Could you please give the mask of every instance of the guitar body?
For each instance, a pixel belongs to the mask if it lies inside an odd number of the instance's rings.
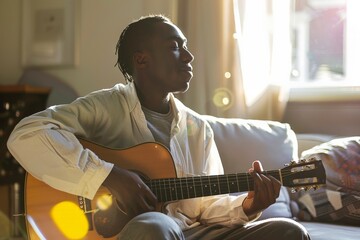
[[[109,210],[93,212],[97,208],[96,203],[97,198],[106,194],[110,194],[106,188],[101,187],[92,201],[70,194],[55,189],[31,176],[27,173],[25,184],[25,210],[27,218],[31,218],[34,221],[27,221],[27,230],[29,239],[41,239],[35,231],[40,231],[43,236],[47,239],[67,239],[58,228],[52,219],[50,213],[52,208],[57,204],[64,201],[69,201],[77,205],[87,212],[86,217],[88,218],[90,227],[88,233],[83,239],[96,239],[103,238],[116,239],[116,236],[130,219],[113,204]],[[83,146],[91,150],[97,154],[99,158],[115,164],[120,167],[140,173],[150,179],[176,178],[176,172],[172,157],[167,149],[159,143],[146,143],[130,148],[121,150],[107,148],[84,140],[80,140]],[[86,201],[88,204],[83,205]]]

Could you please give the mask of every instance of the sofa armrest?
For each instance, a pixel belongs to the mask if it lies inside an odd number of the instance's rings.
[[[296,135],[298,143],[298,157],[299,155],[300,157],[302,152],[320,144],[331,141],[332,140],[336,138],[338,138],[338,136],[322,134],[317,134],[313,133],[315,134],[298,134]]]

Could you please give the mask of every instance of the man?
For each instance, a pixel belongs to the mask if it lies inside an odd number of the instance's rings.
[[[280,184],[275,178],[261,174],[262,169],[259,161],[255,161],[250,171],[254,181],[254,191],[237,197],[225,195],[188,199],[166,204],[163,213],[155,211],[157,200],[155,195],[136,173],[124,169],[98,158],[92,151],[83,148],[76,137],[81,137],[111,148],[125,148],[149,141],[156,141],[165,145],[171,153],[177,173],[177,177],[223,174],[222,164],[214,140],[213,133],[208,123],[174,97],[173,93],[184,92],[189,88],[190,81],[193,75],[191,63],[195,57],[187,50],[186,39],[181,30],[168,19],[159,15],[140,18],[128,26],[122,33],[116,48],[118,56],[117,63],[128,84],[118,84],[111,89],[100,90],[78,99],[71,104],[55,106],[22,120],[14,130],[8,141],[9,150],[29,173],[53,187],[72,194],[79,195],[92,199],[100,186],[105,186],[115,198],[119,208],[131,219],[117,236],[122,239],[309,239],[303,228],[291,221],[284,220],[249,223],[257,219],[262,210],[274,203],[279,194]]]

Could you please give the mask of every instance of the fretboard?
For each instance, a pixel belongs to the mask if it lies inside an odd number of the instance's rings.
[[[236,174],[204,176],[200,176],[180,178],[169,178],[149,180],[145,181],[151,190],[157,197],[160,202],[172,201],[177,200],[200,197],[206,196],[217,195],[240,192],[253,190],[254,182],[250,174],[246,173],[240,173]],[[264,172],[264,173],[272,176],[281,181],[281,178],[279,170],[275,170]]]

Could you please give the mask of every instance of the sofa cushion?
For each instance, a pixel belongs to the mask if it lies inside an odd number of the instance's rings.
[[[318,190],[313,192],[309,192],[300,197],[299,202],[299,206],[300,210],[297,217],[301,220],[306,221],[311,221],[326,222],[346,224],[360,226],[360,197],[346,193],[335,191],[329,190],[325,188],[322,188]]]
[[[327,188],[332,190],[345,192],[355,194],[360,196],[360,137],[354,137],[338,138],[325,143],[323,143],[303,152],[301,156],[305,158],[315,157],[322,160],[327,176]]]
[[[224,167],[225,173],[234,173],[237,171],[247,172],[254,160],[260,160],[265,170],[279,169],[292,160],[298,160],[297,147],[297,139],[295,134],[288,124],[273,121],[240,119],[236,118],[219,118],[211,116],[205,116],[205,118],[210,124],[214,132],[216,142]]]
[[[260,160],[265,170],[270,170],[283,168],[284,164],[288,163],[292,160],[297,160],[297,140],[295,134],[288,124],[273,121],[257,120],[250,120],[234,118],[219,118],[211,116],[204,116],[211,126],[214,132],[216,142],[223,164],[225,173],[232,173],[247,172],[254,160]],[[282,187],[279,197],[276,202],[264,211],[260,219],[275,217],[292,217],[290,206],[289,194],[286,188]]]
[[[305,151],[300,155],[304,158],[309,158],[313,157],[322,160],[326,173],[326,186],[314,192],[309,192],[301,196],[298,201],[300,210],[298,216],[301,220],[312,220],[324,222],[333,222],[351,224],[360,226],[360,137],[348,137],[344,138],[338,138],[318,145]]]

